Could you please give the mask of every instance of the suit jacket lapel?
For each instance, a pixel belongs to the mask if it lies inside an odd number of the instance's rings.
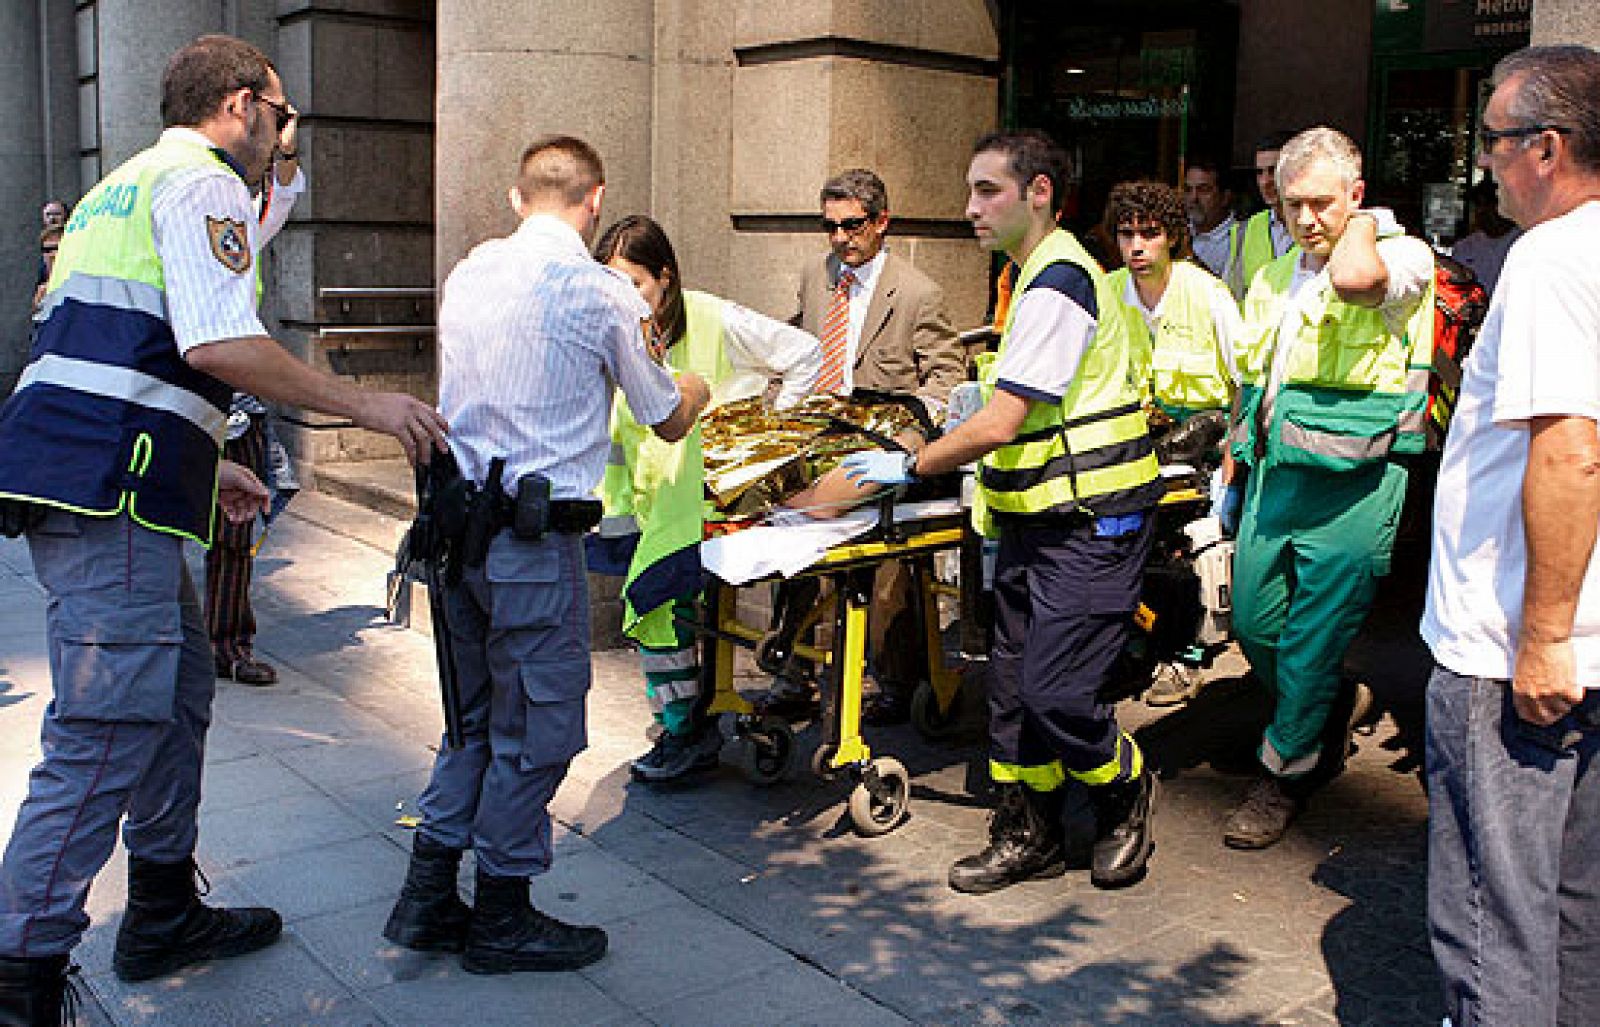
[[[873,345],[881,334],[893,312],[893,300],[898,285],[897,264],[890,255],[886,254],[863,322],[861,337],[857,346],[855,364],[860,367],[865,351]]]

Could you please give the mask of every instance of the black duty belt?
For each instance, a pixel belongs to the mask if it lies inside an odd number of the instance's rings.
[[[549,523],[548,530],[563,533],[584,533],[596,526],[602,518],[603,507],[601,502],[593,500],[555,500],[550,503]]]

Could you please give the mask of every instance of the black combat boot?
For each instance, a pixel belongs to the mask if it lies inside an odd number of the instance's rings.
[[[266,947],[278,939],[283,921],[275,911],[261,907],[231,909],[209,907],[201,902],[196,880],[199,871],[192,858],[176,863],[162,863],[130,856],[127,906],[115,943],[113,970],[125,982],[137,982],[168,974],[195,962],[241,955]]]
[[[1091,882],[1099,888],[1119,888],[1136,883],[1144,876],[1154,845],[1152,827],[1157,781],[1147,765],[1134,781],[1094,787],[1091,791],[1096,820],[1096,840],[1092,850]]]
[[[462,960],[463,970],[478,974],[497,974],[524,971],[562,971],[579,969],[600,959],[607,949],[607,936],[601,928],[570,925],[536,910],[529,901],[527,877],[493,877],[480,868],[477,872],[475,901]]]
[[[1023,881],[1056,877],[1065,873],[1064,838],[1061,791],[1038,792],[1016,782],[1000,785],[999,801],[990,818],[988,846],[979,853],[956,860],[949,873],[949,885],[953,890],[973,894],[993,892]]]
[[[0,1024],[4,1027],[57,1027],[75,1022],[78,997],[75,986],[69,976],[76,973],[78,968],[70,964],[67,955],[49,957],[27,958],[0,957]]]
[[[398,945],[418,951],[438,951],[461,952],[465,944],[471,910],[460,898],[457,887],[457,876],[463,851],[432,842],[420,833],[413,837],[413,850],[402,890],[382,932],[386,939]]]

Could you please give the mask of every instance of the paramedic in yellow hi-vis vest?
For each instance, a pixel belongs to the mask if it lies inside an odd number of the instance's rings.
[[[76,207],[61,244],[27,366],[0,414],[0,531],[26,534],[38,580],[48,594],[47,624],[54,693],[42,726],[43,759],[33,772],[0,868],[0,1023],[58,1022],[69,955],[89,923],[83,907],[89,886],[112,853],[120,823],[129,858],[128,906],[116,938],[111,968],[126,981],[148,980],[200,960],[246,953],[276,941],[282,922],[272,909],[217,909],[200,903],[194,857],[202,759],[215,685],[209,638],[183,558],[184,540],[210,544],[217,506],[241,521],[262,508],[266,489],[243,468],[219,460],[232,390],[336,414],[397,437],[410,457],[422,459],[444,442],[445,422],[433,409],[408,396],[366,392],[306,367],[269,338],[256,313],[254,184],[266,173],[283,126],[294,114],[278,76],[259,49],[229,36],[205,36],[175,53],[162,76],[162,137],[95,186]]]
[[[1259,270],[1287,252],[1294,244],[1293,237],[1284,220],[1275,177],[1277,161],[1283,146],[1295,133],[1278,131],[1264,136],[1255,143],[1253,164],[1256,186],[1265,207],[1246,220],[1241,250],[1242,272],[1238,279],[1237,298],[1242,302],[1245,293]]]
[[[1406,470],[1393,458],[1422,450],[1431,347],[1433,256],[1425,242],[1405,235],[1387,211],[1362,209],[1361,155],[1348,137],[1320,126],[1297,135],[1282,148],[1276,173],[1280,196],[1297,246],[1259,272],[1246,297],[1240,410],[1230,436],[1233,457],[1249,467],[1234,568],[1234,630],[1255,673],[1277,695],[1274,716],[1258,748],[1262,774],[1227,820],[1223,840],[1234,848],[1260,849],[1278,842],[1313,787],[1341,769],[1348,745],[1348,723],[1356,685],[1341,681],[1341,660],[1371,607],[1378,579],[1387,573],[1406,486]]]
[[[1155,405],[1180,423],[1199,412],[1228,410],[1236,393],[1235,349],[1242,337],[1242,322],[1233,297],[1220,279],[1185,256],[1188,250],[1188,227],[1181,197],[1171,186],[1149,181],[1118,183],[1108,196],[1104,220],[1106,231],[1115,239],[1125,265],[1107,276],[1126,313],[1135,378]]]
[[[1089,786],[1098,822],[1090,880],[1099,887],[1127,886],[1142,878],[1151,850],[1155,778],[1133,738],[1121,730],[1099,691],[1127,640],[1152,539],[1153,511],[1164,490],[1141,398],[1131,379],[1128,335],[1121,304],[1100,267],[1069,232],[1055,226],[1068,171],[1066,155],[1047,135],[1028,132],[987,136],[977,143],[968,173],[968,214],[983,248],[1004,253],[1021,267],[997,354],[980,368],[987,404],[967,421],[914,455],[878,452],[851,455],[843,464],[851,478],[893,484],[978,462],[976,527],[1000,542],[995,579],[996,622],[990,684],[990,772],[1000,791],[985,849],[954,862],[948,880],[957,891],[980,893],[1064,873],[1062,799],[1068,778]]]
[[[722,738],[715,724],[695,715],[700,695],[700,667],[695,634],[675,617],[695,618],[702,573],[699,552],[705,515],[704,466],[698,425],[678,442],[666,442],[637,423],[623,396],[613,406],[611,454],[600,491],[605,513],[600,529],[606,545],[628,549],[622,631],[640,646],[647,697],[661,731],[653,747],[630,765],[634,777],[654,783],[673,782],[717,766]],[[653,312],[653,354],[675,372],[694,371],[720,394],[731,390],[734,397],[763,393],[774,379],[779,382],[773,402],[780,409],[794,406],[812,390],[823,362],[821,343],[809,333],[707,293],[685,290],[673,247],[664,230],[648,216],[630,215],[608,228],[594,248],[595,258],[629,277]]]

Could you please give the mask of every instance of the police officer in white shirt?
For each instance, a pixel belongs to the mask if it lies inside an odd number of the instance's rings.
[[[564,924],[531,906],[528,881],[551,865],[551,823],[546,807],[573,759],[586,745],[585,704],[591,676],[583,532],[600,520],[599,502],[591,498],[608,460],[611,386],[619,386],[638,422],[670,442],[684,437],[710,397],[705,382],[690,372],[674,378],[646,352],[651,312],[627,278],[593,261],[587,248],[598,222],[605,183],[600,158],[589,145],[570,136],[539,138],[525,150],[510,200],[523,222],[510,237],[481,243],[457,266],[445,283],[439,321],[441,409],[453,422],[452,448],[463,475],[482,490],[503,460],[500,486],[512,497],[548,490],[548,528],[496,531],[481,566],[467,566],[458,585],[447,585],[445,597],[461,696],[465,743],[460,749],[441,746],[425,792],[406,882],[383,933],[390,941],[415,949],[461,951],[464,969],[479,974],[575,969],[601,958],[607,946],[602,929]],[[475,904],[469,911],[456,892],[457,867],[468,846],[476,856]]]

